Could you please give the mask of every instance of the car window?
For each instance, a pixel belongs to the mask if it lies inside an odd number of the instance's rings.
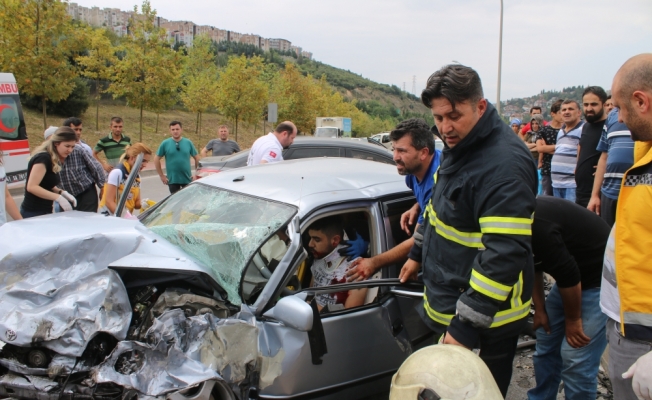
[[[354,149],[350,149],[350,153],[352,158],[362,159],[390,164],[394,164],[393,163],[390,156],[384,157],[382,155],[369,152],[361,150]]]
[[[389,135],[386,135],[382,136],[382,143],[389,143],[390,141]]]
[[[387,239],[387,244],[388,248],[392,248],[411,237],[401,228],[400,223],[401,215],[412,207],[416,203],[416,199],[411,196],[403,198],[394,199],[383,202],[383,213],[385,221],[385,226],[389,225],[391,231],[386,233]],[[397,278],[401,267],[408,259],[404,259],[395,264],[386,268],[383,274],[383,278]],[[412,232],[417,225],[411,226]]]
[[[302,147],[300,148],[296,148],[288,155],[288,159],[297,159],[319,157],[340,157],[340,149],[332,147]]]

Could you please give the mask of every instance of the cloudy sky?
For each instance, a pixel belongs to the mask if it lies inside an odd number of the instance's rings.
[[[376,0],[372,1],[350,0],[236,0],[150,0],[160,17],[172,20],[186,20],[243,33],[253,33],[270,38],[283,38],[313,53],[316,60],[360,74],[375,81],[404,87],[411,92],[413,76],[416,76],[416,93],[420,93],[429,75],[443,65],[454,61],[476,68],[482,78],[486,97],[492,101],[496,99],[497,84],[500,0]],[[643,52],[652,52],[652,0],[504,0],[503,61],[501,99],[534,95],[543,89],[557,89],[577,85],[600,85],[608,89],[614,74],[627,58]],[[79,5],[132,9],[138,0],[75,0]]]

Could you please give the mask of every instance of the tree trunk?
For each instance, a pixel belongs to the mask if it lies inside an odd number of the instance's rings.
[[[203,123],[202,118],[202,114],[203,113],[199,112],[199,133],[198,137],[201,138],[202,134],[202,127]]]
[[[142,142],[142,134],[143,116],[143,105],[141,102],[140,109],[140,120],[139,137],[139,142]]]
[[[199,126],[199,122],[200,114],[198,111],[196,121],[196,127],[195,134],[198,134]]]
[[[45,97],[42,97],[42,106],[43,122],[44,130],[47,129],[47,124],[46,105],[46,101]]]
[[[155,132],[158,133],[159,117],[160,113],[157,113],[156,124]]]
[[[236,115],[235,120],[235,141],[238,142],[238,118]]]
[[[100,79],[96,80],[96,131],[99,131],[99,109],[100,95],[99,84],[99,80]]]

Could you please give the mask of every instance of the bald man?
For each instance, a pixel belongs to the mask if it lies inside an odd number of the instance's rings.
[[[612,98],[615,107],[620,108],[619,121],[625,123],[635,143],[634,164],[624,175],[616,215],[616,222],[607,243],[601,289],[601,308],[608,317],[607,334],[609,345],[609,372],[615,399],[623,400],[652,399],[652,218],[652,54],[641,54],[630,59],[619,69],[612,83]]]
[[[291,121],[284,121],[277,126],[274,131],[265,136],[258,138],[254,143],[250,151],[247,163],[247,166],[278,162],[283,160],[282,152],[290,146],[297,134],[297,128]]]

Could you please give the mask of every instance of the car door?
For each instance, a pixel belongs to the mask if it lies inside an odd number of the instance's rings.
[[[272,337],[281,342],[285,357],[281,364],[282,374],[269,386],[260,391],[260,398],[287,398],[299,395],[308,395],[312,398],[354,398],[367,396],[377,391],[388,391],[390,378],[412,351],[412,344],[404,320],[402,307],[393,288],[399,284],[397,279],[379,281],[366,281],[354,284],[348,283],[302,290],[309,297],[317,294],[365,287],[369,289],[380,287],[378,294],[372,302],[359,307],[321,314],[316,313],[311,331],[303,332],[273,321],[265,321],[267,337]],[[339,205],[321,210],[322,215],[338,210],[366,207],[369,214],[372,234],[370,246],[378,253],[387,249],[385,221],[380,203]],[[413,292],[423,292],[422,286],[417,283],[408,286],[418,286]],[[306,226],[312,221],[307,221],[301,226]]]

